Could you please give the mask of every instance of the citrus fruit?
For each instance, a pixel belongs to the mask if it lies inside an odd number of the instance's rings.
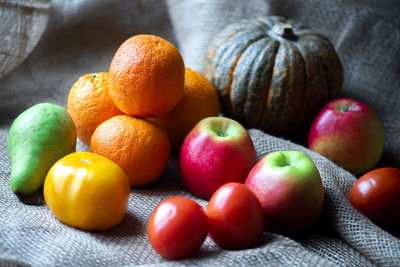
[[[71,116],[77,128],[77,136],[84,144],[89,145],[91,136],[98,125],[104,121],[114,116],[123,114],[114,104],[110,95],[110,83],[109,74],[104,72],[100,72],[98,73],[93,73],[87,74],[79,78],[73,85],[69,93],[67,104],[67,111]]]
[[[165,168],[170,155],[170,145],[168,136],[163,129],[143,119],[131,117],[126,115],[119,115],[108,120],[99,125],[93,134],[91,139],[90,148],[91,152],[101,155],[115,162],[124,170],[128,177],[131,186],[142,186],[150,184],[159,178],[163,172]]]
[[[114,56],[110,65],[109,71],[111,78],[112,85],[111,90],[111,95],[117,107],[126,114],[137,117],[159,117],[169,112],[178,102],[181,98],[184,84],[184,63],[182,57],[177,49],[171,43],[160,37],[152,35],[137,35],[128,39],[119,47]]]
[[[175,152],[179,151],[180,146],[185,137],[194,126],[202,119],[208,117],[218,116],[220,110],[219,107],[219,100],[216,90],[209,80],[199,72],[186,67],[185,72],[185,80],[182,99],[181,99],[171,112],[159,118],[151,118],[147,119],[162,127],[166,131],[170,138],[172,150]]]

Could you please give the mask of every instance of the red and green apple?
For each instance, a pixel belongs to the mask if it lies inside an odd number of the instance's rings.
[[[186,137],[181,147],[179,158],[181,178],[188,190],[197,196],[204,199],[209,199],[216,190],[225,183],[232,182],[238,182],[243,183],[250,170],[257,161],[256,152],[252,141],[247,131],[241,124],[234,120],[224,117],[209,117],[200,121],[189,133]]]
[[[245,184],[253,191],[260,201],[265,217],[266,231],[274,232],[287,235],[298,235],[304,233],[317,223],[323,208],[324,196],[324,190],[319,171],[311,159],[304,153],[300,151],[277,151],[268,154],[261,159],[252,169],[246,179]]]
[[[325,105],[314,120],[309,133],[308,142],[308,148],[324,156],[350,172],[354,174],[358,174],[363,173],[373,168],[379,161],[383,151],[384,139],[383,127],[376,113],[367,105],[359,101],[349,98],[342,98],[333,100]]]

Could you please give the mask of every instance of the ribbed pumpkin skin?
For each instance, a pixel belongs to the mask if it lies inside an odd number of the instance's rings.
[[[276,16],[252,20],[243,20],[226,27],[216,36],[209,48],[206,63],[206,75],[216,88],[219,94],[224,115],[237,120],[247,127],[258,128],[275,135],[291,136],[302,133],[309,127],[315,115],[328,100],[338,96],[343,78],[343,71],[341,63],[334,48],[328,39],[322,35],[307,28],[297,22]],[[291,28],[285,35],[277,35],[275,25],[285,26]]]

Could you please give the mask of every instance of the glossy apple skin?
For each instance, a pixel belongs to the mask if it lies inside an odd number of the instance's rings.
[[[368,172],[359,178],[353,186],[350,192],[349,199],[354,208],[355,208],[378,225],[387,226],[400,226],[400,170],[396,168],[384,167],[386,168],[379,168]]]
[[[286,235],[300,235],[304,233],[317,223],[323,208],[324,196],[324,190],[319,172],[312,160],[305,153],[298,151],[278,151],[268,154],[263,158],[254,166],[246,179],[245,183],[257,196],[262,206],[265,217],[266,227],[266,231],[279,233]]]
[[[383,127],[376,113],[369,107],[365,104],[350,98],[340,98],[327,103],[322,109],[314,120],[309,133],[308,142],[308,148],[326,157],[340,166],[354,174],[361,174],[373,168],[378,162],[383,152],[384,138]]]
[[[217,189],[224,184],[230,182],[238,182],[243,183],[248,173],[256,162],[256,152],[252,141],[245,128],[235,121],[231,119],[223,117],[209,117],[200,121],[189,133],[182,144],[179,158],[181,178],[188,190],[199,197],[208,200]]]

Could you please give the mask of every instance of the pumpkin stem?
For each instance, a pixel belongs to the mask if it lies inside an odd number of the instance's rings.
[[[275,34],[284,38],[286,38],[294,36],[293,27],[292,25],[284,23],[278,23],[280,24],[275,24],[272,28],[272,30]]]

